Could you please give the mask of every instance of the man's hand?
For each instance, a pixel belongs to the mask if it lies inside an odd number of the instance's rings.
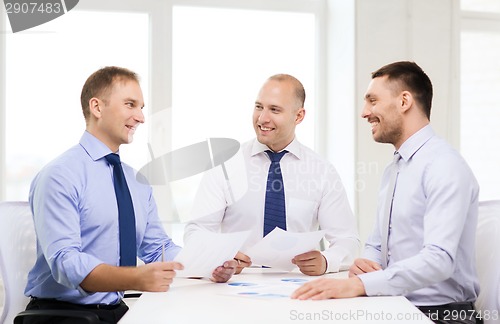
[[[303,285],[292,294],[290,298],[294,299],[305,300],[309,299],[314,300],[318,300],[334,298],[344,298],[361,296],[366,294],[362,281],[357,277],[352,277],[348,279],[333,279],[321,278],[307,283]]]
[[[168,290],[171,283],[176,274],[174,270],[183,270],[183,265],[177,262],[156,262],[137,267],[123,267],[113,266],[106,264],[100,264],[94,268],[80,284],[83,289],[89,292],[111,292],[129,290],[147,291],[156,292],[163,292]]]
[[[243,269],[243,268],[251,266],[252,263],[250,257],[246,255],[241,252],[238,252],[234,258],[236,260],[237,264],[237,266],[235,274],[240,274]]]
[[[302,273],[313,276],[321,275],[325,273],[327,269],[327,262],[325,257],[318,251],[311,251],[296,256],[292,259],[292,263],[297,265]]]
[[[355,276],[361,274],[375,271],[382,270],[381,265],[373,261],[366,259],[359,258],[354,261],[354,262],[352,266],[350,267],[349,272],[349,277]]]
[[[213,271],[211,280],[215,282],[217,282],[221,283],[226,282],[230,279],[235,272],[237,264],[238,263],[234,260],[225,261],[223,265],[218,267]]]
[[[168,290],[176,274],[175,270],[181,270],[184,268],[183,265],[177,262],[154,262],[141,266],[137,267],[138,273],[138,290],[142,291],[157,292],[164,292]]]

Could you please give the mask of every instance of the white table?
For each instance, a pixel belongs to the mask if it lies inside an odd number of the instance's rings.
[[[205,279],[195,279],[175,278],[170,290],[165,293],[143,293],[118,324],[155,323],[258,323],[334,322],[353,323],[431,323],[429,319],[404,297],[366,297],[317,301],[300,301],[281,296],[287,296],[300,285],[302,280],[313,280],[317,278],[304,275],[298,272],[282,272],[272,269],[250,268],[235,276],[227,283],[214,283]],[[346,277],[346,273],[326,275],[329,277],[336,278]]]

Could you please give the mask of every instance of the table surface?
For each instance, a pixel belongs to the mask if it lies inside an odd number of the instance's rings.
[[[311,323],[320,322],[368,323],[433,323],[404,297],[365,297],[316,301],[305,301],[293,300],[288,297],[302,283],[319,278],[304,275],[297,271],[285,272],[272,269],[246,268],[241,274],[233,276],[228,283],[214,283],[206,279],[175,278],[170,290],[164,293],[143,293],[121,320],[119,324],[154,323],[292,323],[303,321]],[[333,278],[346,278],[347,272],[324,275]]]

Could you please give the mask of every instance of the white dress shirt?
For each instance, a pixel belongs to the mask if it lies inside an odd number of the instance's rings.
[[[314,152],[301,144],[296,139],[285,148],[288,152],[280,161],[285,191],[287,230],[293,232],[307,232],[321,229],[326,231],[325,237],[329,244],[328,248],[322,252],[328,263],[327,272],[335,272],[349,268],[358,253],[359,243],[356,221],[349,205],[343,185],[334,167]],[[191,221],[186,225],[185,242],[193,232],[200,228],[218,232],[252,231],[241,251],[243,252],[263,238],[264,208],[267,179],[270,160],[265,151],[270,149],[255,139],[243,144],[238,153],[224,164],[225,170],[219,166],[205,173],[196,196]]]
[[[388,265],[386,269],[359,275],[363,282],[368,295],[404,295],[417,306],[441,305],[453,302],[476,301],[479,289],[475,266],[475,238],[477,219],[479,186],[472,172],[463,158],[446,142],[435,135],[429,124],[408,139],[400,148],[399,172],[394,196],[388,245]],[[377,221],[374,231],[367,241],[363,257],[381,263],[381,237],[384,206],[389,177],[388,167],[383,176],[379,198]]]

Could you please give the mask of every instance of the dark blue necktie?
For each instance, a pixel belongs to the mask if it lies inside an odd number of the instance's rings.
[[[266,152],[271,160],[271,164],[269,168],[266,191],[264,215],[264,237],[276,227],[286,230],[286,223],[285,200],[284,187],[280,165],[280,160],[288,151],[285,150],[278,153],[267,150]]]
[[[135,217],[133,205],[131,197],[122,168],[119,155],[112,153],[105,156],[105,157],[109,164],[113,165],[113,179],[118,208],[119,218],[119,229],[120,251],[120,266],[136,266],[136,234]]]

